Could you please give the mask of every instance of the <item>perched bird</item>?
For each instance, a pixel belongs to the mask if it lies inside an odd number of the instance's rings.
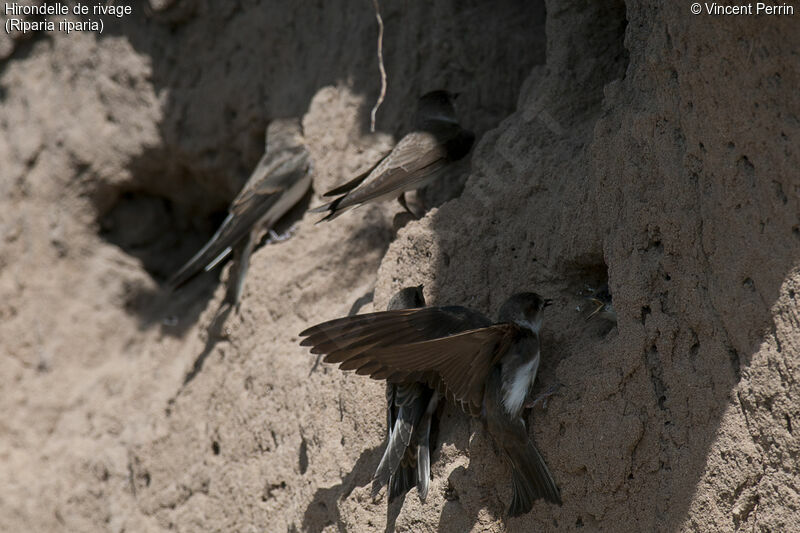
[[[598,317],[614,323],[617,323],[617,315],[612,302],[612,296],[606,283],[593,292],[593,295],[587,298],[593,305],[594,309],[587,315],[586,320],[587,322],[593,318]]]
[[[520,293],[512,296],[501,307],[496,324],[480,313],[464,307],[454,306],[385,311],[337,319],[314,326],[302,332],[302,345],[312,347],[311,352],[327,354],[324,361],[339,364],[341,369],[403,385],[423,382],[472,415],[482,417],[486,427],[509,461],[512,469],[512,499],[508,512],[511,517],[530,511],[534,499],[541,498],[561,504],[560,493],[542,457],[530,439],[521,415],[529,392],[537,373],[540,359],[539,338],[544,308],[551,302],[534,293]]]
[[[232,252],[237,265],[231,271],[226,298],[233,305],[238,304],[252,251],[263,231],[268,230],[297,203],[301,200],[311,185],[311,160],[303,140],[300,122],[297,118],[273,120],[267,128],[266,150],[248,181],[229,207],[229,213],[218,230],[200,251],[195,254],[169,281],[168,285],[173,289],[179,288],[204,270],[211,270]]]
[[[416,486],[420,499],[424,501],[428,493],[430,478],[430,439],[431,425],[441,395],[423,383],[398,384],[387,381],[386,388],[388,432],[389,436],[387,446],[374,476],[373,493],[377,493],[383,485],[389,483],[388,498],[390,502]],[[393,296],[388,305],[387,310],[406,309],[424,307],[425,303],[421,286],[404,288]]]
[[[335,200],[310,211],[314,213],[328,213],[320,221],[333,219],[347,210],[366,203],[398,198],[402,206],[410,212],[405,201],[405,192],[420,188],[436,178],[449,163],[463,158],[469,153],[475,138],[474,133],[460,127],[455,115],[454,95],[444,90],[428,92],[420,98],[415,123],[415,130],[405,135],[389,153],[373,167],[341,186],[325,193],[325,197],[338,196]]]

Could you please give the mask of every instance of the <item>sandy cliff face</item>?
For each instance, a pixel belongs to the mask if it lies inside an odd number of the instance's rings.
[[[800,127],[797,15],[773,18],[692,16],[688,6],[661,7],[661,3],[447,2],[382,5],[389,89],[375,135],[368,132],[368,112],[380,88],[375,57],[376,24],[370,2],[232,2],[155,2],[98,34],[40,34],[3,41],[0,71],[0,204],[0,480],[0,531],[439,531],[568,530],[595,531],[782,531],[800,522],[798,358],[800,354]],[[517,290],[534,290],[557,300],[546,316],[538,390],[563,385],[545,409],[533,409],[527,423],[562,490],[563,507],[538,502],[527,516],[503,521],[510,494],[509,471],[480,424],[448,406],[442,412],[429,499],[422,505],[412,490],[402,508],[370,497],[370,479],[383,450],[383,385],[321,365],[296,343],[305,326],[342,315],[374,288],[374,299],[362,311],[384,308],[394,290],[421,282],[430,304],[466,304],[494,315],[503,299]],[[273,116],[301,116],[315,166],[314,197],[372,163],[410,124],[416,95],[439,86],[461,91],[458,112],[479,137],[468,165],[421,196],[434,209],[395,232],[396,204],[365,207],[321,226],[299,207],[283,226],[296,225],[292,239],[264,246],[254,254],[239,314],[230,317],[221,338],[205,333],[224,291],[212,274],[169,298],[158,284],[201,245],[261,154],[265,126]],[[618,327],[583,322],[579,292],[607,282],[613,294]]]

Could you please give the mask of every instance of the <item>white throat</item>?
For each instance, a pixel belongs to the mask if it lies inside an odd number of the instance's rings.
[[[525,328],[529,330],[533,333],[538,335],[541,329],[542,325],[543,318],[542,313],[539,313],[536,319],[532,321],[524,320],[515,320],[514,322],[521,327]]]

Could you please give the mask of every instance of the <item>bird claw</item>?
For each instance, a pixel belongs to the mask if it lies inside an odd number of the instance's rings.
[[[296,230],[299,224],[295,223],[287,230],[281,234],[277,233],[274,229],[268,229],[268,235],[267,244],[285,241],[292,237]]]
[[[309,375],[313,374],[315,372],[319,365],[323,356],[323,354],[318,354],[314,363],[309,373]]]
[[[547,409],[547,405],[550,397],[557,393],[561,386],[557,384],[553,385],[544,392],[540,394],[536,397],[534,399],[530,400],[524,404],[524,407],[529,409],[534,407],[538,404],[541,404],[542,409]]]

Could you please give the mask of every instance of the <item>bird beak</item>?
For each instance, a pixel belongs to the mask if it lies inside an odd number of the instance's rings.
[[[544,299],[544,303],[543,307],[547,307],[553,304],[553,300],[551,299]]]
[[[596,298],[589,298],[589,301],[593,303],[596,307],[586,318],[587,322],[597,315],[603,308],[605,304],[600,300]]]

